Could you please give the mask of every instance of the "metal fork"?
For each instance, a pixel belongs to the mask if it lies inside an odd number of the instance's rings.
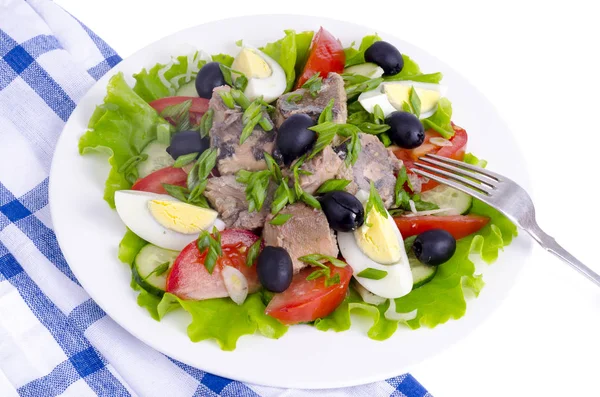
[[[600,276],[573,256],[540,228],[536,222],[534,205],[528,193],[516,183],[508,178],[483,168],[447,158],[431,154],[427,154],[414,164],[417,168],[412,168],[413,172],[419,175],[449,186],[470,195],[495,208],[504,214],[519,227],[527,232],[545,249],[563,260],[600,287]]]

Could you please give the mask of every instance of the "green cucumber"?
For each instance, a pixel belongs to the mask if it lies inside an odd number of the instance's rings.
[[[450,210],[435,214],[437,215],[456,215],[468,213],[472,205],[473,200],[471,196],[451,187],[440,185],[432,189],[424,192],[420,193],[421,200],[435,204],[442,209],[448,208]]]
[[[139,178],[143,178],[148,175],[160,169],[174,165],[174,160],[166,150],[168,146],[155,140],[151,142],[142,150],[141,154],[147,154],[148,158],[137,165],[138,173]]]
[[[137,284],[150,293],[161,297],[165,292],[168,270],[172,267],[173,263],[179,254],[179,252],[161,248],[151,244],[147,244],[140,251],[136,257],[132,269],[133,277]],[[157,268],[163,271],[157,275]],[[160,268],[166,265],[166,269]]]
[[[176,92],[176,96],[197,97],[199,96],[195,86],[195,79],[193,79],[193,80],[179,87],[179,88]]]
[[[437,271],[437,267],[435,266],[426,265],[420,262],[416,257],[409,255],[409,263],[413,279],[413,289],[417,288],[427,283],[433,279]]]
[[[348,67],[343,72],[347,74],[352,74],[364,76],[368,78],[377,78],[382,76],[384,72],[382,68],[377,65],[373,63],[364,63],[356,65]]]

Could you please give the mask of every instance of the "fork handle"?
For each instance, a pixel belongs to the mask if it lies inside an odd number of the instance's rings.
[[[552,253],[570,265],[597,285],[600,286],[600,275],[599,275],[576,258],[565,249],[557,243],[555,239],[547,234],[536,224],[532,227],[525,229],[543,248]]]

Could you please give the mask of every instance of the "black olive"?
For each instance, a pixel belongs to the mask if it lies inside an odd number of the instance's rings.
[[[401,71],[404,65],[403,57],[396,47],[389,43],[384,41],[377,41],[368,48],[364,53],[365,61],[374,63],[381,67],[384,71],[384,76],[389,76],[397,74]]]
[[[418,235],[413,243],[412,250],[419,261],[427,265],[438,266],[448,261],[454,254],[456,250],[456,241],[450,233],[442,229],[432,229]]]
[[[210,99],[212,96],[213,89],[220,86],[226,85],[226,83],[218,62],[209,62],[202,67],[196,76],[195,85],[198,95],[202,98]]]
[[[362,203],[353,195],[344,191],[333,191],[325,194],[320,200],[322,209],[326,216],[330,227],[334,230],[341,232],[349,232],[355,230],[364,224],[364,209]]]
[[[283,158],[284,164],[289,165],[296,159],[304,154],[311,148],[315,141],[317,136],[315,132],[307,129],[315,125],[314,120],[309,116],[305,114],[294,114],[285,120],[281,125],[278,131],[276,141],[276,147]]]
[[[386,123],[391,127],[388,131],[388,135],[393,142],[401,148],[412,149],[421,145],[425,139],[424,128],[420,120],[416,116],[411,113],[400,111],[396,111],[387,116]]]
[[[209,137],[201,138],[200,134],[196,131],[189,130],[179,132],[174,135],[171,140],[171,145],[166,150],[175,161],[180,156],[187,154],[196,152],[201,153],[211,146]]]
[[[292,260],[288,252],[283,248],[279,247],[267,246],[263,250],[259,255],[257,261],[257,271],[259,280],[263,287],[269,291],[274,292],[283,292],[289,287],[292,281],[293,273],[293,265]]]

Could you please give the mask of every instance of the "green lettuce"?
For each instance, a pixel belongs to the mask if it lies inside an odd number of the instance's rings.
[[[126,233],[119,245],[118,253],[118,257],[122,262],[132,266],[135,258],[139,252],[148,242],[138,236],[128,228]]]
[[[111,78],[108,85],[104,104],[97,107],[90,121],[87,132],[79,139],[79,150],[81,154],[96,151],[108,153],[111,167],[105,186],[104,198],[114,209],[114,193],[118,190],[129,189],[132,185],[119,170],[128,160],[140,153],[147,144],[156,138],[157,129],[171,129],[170,124],[158,115],[156,111],[128,86],[121,72]],[[137,171],[134,166],[132,173],[137,177]]]
[[[293,30],[286,30],[283,38],[275,42],[269,43],[259,49],[275,60],[282,68],[286,75],[286,92],[292,89],[296,80],[297,66],[304,63],[306,60],[313,34],[313,32],[303,32],[298,34]]]
[[[454,134],[454,130],[452,126],[451,120],[452,114],[452,106],[450,101],[446,98],[441,98],[438,103],[436,110],[434,114],[427,118],[422,120],[423,125],[427,129],[431,128],[447,139],[450,139]]]
[[[402,54],[404,65],[402,70],[396,75],[384,77],[385,81],[393,81],[408,80],[427,83],[438,83],[443,79],[443,74],[439,72],[426,74],[422,73],[420,68],[417,63],[406,54]],[[354,48],[354,45],[344,49],[346,60],[345,67],[347,68],[354,65],[360,64],[365,62],[364,54],[367,49],[374,43],[382,39],[376,34],[365,36],[362,40],[358,49]]]
[[[234,57],[230,55],[226,54],[217,54],[212,56],[212,60],[215,62],[218,62],[228,67],[231,67],[234,61]]]
[[[297,55],[295,68],[296,76],[300,76],[302,73],[305,65],[308,58],[310,48],[314,34],[314,31],[305,31],[296,34],[296,49]]]

